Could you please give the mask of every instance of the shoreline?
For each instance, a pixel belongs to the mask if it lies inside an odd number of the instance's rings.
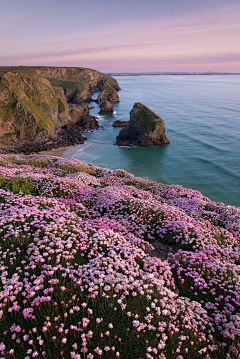
[[[41,151],[37,154],[44,155],[50,155],[60,157],[64,157],[63,155],[67,148],[71,147],[73,146],[68,146],[70,147],[61,147],[54,149],[53,149],[46,151]]]
[[[75,146],[71,146],[55,148],[47,151],[41,151],[37,154],[44,155],[48,155],[65,158],[66,159],[72,159],[72,155],[79,150],[89,146],[92,144],[90,143],[88,143],[87,140],[82,144],[78,144]]]

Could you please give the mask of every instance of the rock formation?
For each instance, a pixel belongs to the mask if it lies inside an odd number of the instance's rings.
[[[99,114],[112,114],[114,112],[113,105],[112,106],[111,102],[107,101],[103,101],[105,102],[101,103],[100,107],[100,111]]]
[[[118,102],[120,101],[116,89],[110,86],[107,86],[99,95],[96,102],[101,103],[103,103],[105,101],[114,102]]]
[[[15,152],[23,152],[27,153],[32,152],[76,144],[84,141],[81,132],[88,129],[98,128],[98,122],[95,117],[91,116],[88,109],[67,104],[67,99],[62,88],[53,88],[48,80],[42,76],[19,73],[8,72],[0,77],[0,152],[4,153]]]
[[[124,127],[128,125],[129,123],[129,121],[124,121],[116,120],[113,124],[112,126],[115,127]]]
[[[120,146],[142,146],[161,145],[165,145],[170,143],[165,133],[164,121],[163,119],[141,103],[135,103],[132,110],[130,112],[130,119],[129,124],[120,131],[116,139],[117,139],[116,144]]]

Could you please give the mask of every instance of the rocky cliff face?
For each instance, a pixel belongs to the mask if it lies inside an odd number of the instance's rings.
[[[165,145],[170,143],[165,133],[164,123],[163,119],[141,103],[135,103],[132,110],[130,112],[130,119],[129,124],[120,131],[116,139],[117,139],[116,144],[120,146],[142,146],[161,145]]]
[[[107,86],[100,94],[97,99],[97,102],[101,104],[102,103],[105,101],[114,102],[120,102],[119,97],[116,90],[112,87],[111,86]]]
[[[80,131],[99,127],[96,119],[90,115],[87,108],[74,107],[67,104],[67,99],[62,88],[53,88],[47,79],[38,75],[8,72],[0,77],[0,153],[24,151],[23,152],[35,151],[84,142]]]
[[[53,86],[63,88],[68,101],[72,103],[76,103],[80,104],[92,101],[91,94],[102,91],[108,87],[115,89],[117,91],[121,89],[115,79],[98,71],[92,69],[75,67],[29,67],[17,66],[19,67],[6,68],[16,73],[25,74],[33,74],[42,76],[48,79]],[[4,69],[2,66],[2,72]]]

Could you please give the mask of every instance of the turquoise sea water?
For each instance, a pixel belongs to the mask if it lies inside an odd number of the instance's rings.
[[[86,135],[88,139],[84,146],[79,145],[64,152],[63,157],[80,159],[84,164],[89,162],[99,167],[103,167],[112,170],[121,168],[135,175],[163,183],[172,184],[180,184],[186,187],[199,190],[206,196],[215,201],[240,206],[240,76],[236,75],[188,76],[174,75],[156,76],[132,76],[116,77],[121,89],[119,93],[120,103],[113,105],[117,114],[98,116],[99,108],[97,104],[95,109],[90,113],[100,117],[99,122],[105,128]],[[129,120],[129,113],[135,102],[141,102],[150,108],[164,119],[166,132],[170,145],[159,147],[120,148],[114,144],[120,129],[111,127],[114,120]]]

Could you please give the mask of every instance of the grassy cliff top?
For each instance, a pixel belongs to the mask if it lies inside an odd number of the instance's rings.
[[[64,86],[68,82],[68,86],[78,86],[76,83],[84,84],[92,90],[101,90],[105,87],[110,85],[117,90],[120,90],[116,80],[113,78],[96,70],[87,68],[79,67],[72,67],[34,66],[16,66],[14,67],[0,67],[0,74],[2,73],[11,72],[27,74],[35,74],[40,75],[44,77],[50,78],[57,79],[64,82]],[[61,86],[59,81],[56,86]],[[98,89],[99,85],[101,88]],[[72,82],[72,85],[69,84]]]

